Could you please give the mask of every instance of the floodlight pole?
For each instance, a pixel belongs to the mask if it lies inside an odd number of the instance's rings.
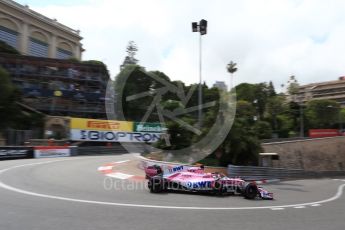
[[[198,128],[201,129],[202,127],[202,35],[205,35],[207,31],[207,21],[203,19],[199,22],[199,25],[196,21],[192,23],[192,31],[195,32],[199,32],[199,79],[198,98]]]
[[[198,125],[201,130],[202,126],[202,36],[200,33],[199,38],[199,82],[198,99],[198,117],[199,123]]]

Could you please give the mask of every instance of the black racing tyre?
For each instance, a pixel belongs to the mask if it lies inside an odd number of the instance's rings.
[[[258,189],[256,184],[252,183],[245,183],[243,190],[243,196],[247,199],[255,199],[257,197],[258,193]]]
[[[223,184],[218,181],[216,181],[215,184],[214,190],[216,195],[222,196],[223,195],[226,193],[226,189],[223,185]]]
[[[163,192],[165,187],[164,184],[163,178],[160,176],[155,176],[151,178],[150,177],[148,184],[148,188],[149,188],[151,193],[158,193]]]

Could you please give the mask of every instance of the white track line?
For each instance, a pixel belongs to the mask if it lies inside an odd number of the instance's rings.
[[[118,173],[111,173],[105,174],[106,176],[119,179],[125,180],[129,178],[133,177],[133,175],[126,174],[117,172]]]
[[[44,194],[28,191],[13,187],[4,183],[0,181],[0,186],[1,188],[20,193],[22,194],[45,198],[60,200],[73,202],[93,204],[101,205],[120,206],[125,207],[148,208],[166,209],[195,210],[248,210],[271,209],[293,207],[298,207],[311,205],[325,203],[330,202],[336,200],[342,196],[345,184],[341,184],[338,188],[337,192],[334,196],[327,199],[315,202],[304,203],[300,204],[282,205],[275,206],[243,207],[211,207],[175,206],[148,205],[124,203],[106,202],[91,200],[79,199],[75,199],[66,197],[50,195]],[[52,163],[62,161],[61,159],[56,161],[52,161],[36,163],[19,165],[20,166],[14,166],[1,170],[0,169],[0,174],[18,168],[28,166],[32,166],[36,165]],[[79,158],[74,160],[80,160]]]
[[[320,204],[315,204],[311,205],[313,207],[317,207],[322,205]]]
[[[120,164],[125,163],[131,161],[129,160],[124,160],[120,161],[114,162],[116,164]]]
[[[272,208],[270,209],[274,211],[279,210],[284,210],[286,208]]]
[[[112,170],[113,166],[100,166],[100,168],[99,166],[97,170],[100,171]]]

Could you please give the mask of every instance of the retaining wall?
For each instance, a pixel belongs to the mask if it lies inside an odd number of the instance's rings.
[[[338,171],[345,170],[345,137],[341,137],[319,138],[303,140],[288,141],[284,142],[264,143],[262,145],[265,153],[279,153],[279,160],[272,160],[271,167],[276,167],[294,169],[302,169],[310,171]]]

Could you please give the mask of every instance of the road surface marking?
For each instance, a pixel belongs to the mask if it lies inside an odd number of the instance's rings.
[[[286,208],[271,208],[271,210],[284,210]]]
[[[313,204],[310,206],[315,207],[321,206],[321,204]]]
[[[124,160],[120,161],[114,162],[116,164],[120,164],[125,163],[131,161],[129,160]]]
[[[307,208],[304,206],[296,206],[293,208],[300,209]]]
[[[125,180],[134,176],[132,175],[122,173],[118,173],[118,172],[116,173],[112,173],[106,174],[106,176],[115,178]]]
[[[100,166],[100,168],[99,166],[97,170],[99,171],[103,171],[112,170],[113,166]]]

